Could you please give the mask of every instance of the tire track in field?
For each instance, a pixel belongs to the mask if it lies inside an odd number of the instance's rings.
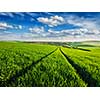
[[[4,82],[3,81],[3,86],[7,86],[11,85],[11,83],[15,82],[16,79],[21,76],[25,74],[26,72],[27,74],[27,71],[32,69],[33,67],[34,66],[44,59],[45,58],[47,57],[56,51],[58,48],[57,48],[48,54],[42,57],[38,60],[36,62],[32,62],[32,64],[27,67],[22,69],[22,70],[16,72],[16,74],[11,77],[11,78]]]
[[[78,48],[74,47],[62,46],[65,48],[71,48],[83,51],[90,52],[91,52],[91,50],[82,48]]]
[[[61,49],[62,48],[59,48],[61,52],[64,56],[68,62],[69,62],[79,75],[82,80],[86,82],[85,83],[89,84],[86,86],[91,87],[96,87],[97,80],[96,80],[93,78],[92,77],[90,74],[91,73],[89,73],[84,69],[86,68],[82,68],[77,64],[70,58],[69,59],[68,55],[65,54]]]

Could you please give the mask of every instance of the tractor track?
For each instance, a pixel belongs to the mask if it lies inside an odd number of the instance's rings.
[[[59,48],[59,49],[66,59],[72,66],[76,71],[76,72],[84,82],[88,84],[87,86],[89,87],[93,87],[96,86],[97,80],[96,80],[93,78],[92,77],[90,74],[91,73],[89,73],[84,69],[86,68],[82,68],[77,64],[67,55],[60,49],[62,48]]]
[[[27,70],[31,70],[33,67],[34,66],[44,59],[45,58],[47,57],[56,51],[58,48],[57,48],[48,54],[42,57],[38,60],[36,62],[32,62],[32,64],[25,68],[21,69],[22,70],[15,72],[18,74],[16,74],[11,77],[6,81],[1,82],[0,87],[2,86],[3,87],[11,85],[11,83],[15,82],[17,78],[23,75],[29,71]]]

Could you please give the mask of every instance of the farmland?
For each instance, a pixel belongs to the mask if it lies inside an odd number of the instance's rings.
[[[96,45],[97,46],[94,45],[90,46],[90,44],[78,44],[79,48],[78,46],[77,48],[75,44],[73,44],[73,47],[71,47],[72,43],[67,44],[67,46],[63,46],[61,43],[60,45],[47,43],[31,43],[13,42],[0,42],[0,86],[3,87],[50,87],[96,87],[100,86],[100,47]],[[68,46],[69,44],[69,48]]]

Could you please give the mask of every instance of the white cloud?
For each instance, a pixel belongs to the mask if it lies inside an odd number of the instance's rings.
[[[100,19],[96,18],[87,18],[75,16],[73,15],[74,16],[69,16],[66,18],[64,19],[66,19],[66,23],[71,24],[75,26],[82,27],[80,28],[87,29],[89,32],[90,33],[100,34],[100,27],[99,29],[100,25],[100,22],[98,25],[98,20]]]
[[[75,35],[76,34],[84,34],[82,33],[86,34],[87,32],[88,35],[91,34],[89,35],[94,34],[100,34],[100,22],[98,25],[98,20],[100,19],[96,18],[88,18],[80,17],[73,15],[69,15],[65,17],[64,15],[64,18],[60,16],[56,16],[58,15],[54,16],[49,17],[51,18],[44,17],[40,17],[37,19],[38,21],[48,25],[50,27],[59,26],[57,25],[65,24],[69,24],[73,25],[77,27],[79,27],[79,28],[72,30],[74,29],[70,30],[66,30],[68,29],[64,30],[63,34],[64,33],[69,33],[66,31],[68,31]],[[57,33],[57,32],[56,30],[55,32],[56,33],[52,32],[49,33],[55,33],[53,34]],[[48,33],[49,31],[50,31],[49,29]]]
[[[11,28],[12,30],[13,26],[8,24],[4,22],[0,22],[0,29],[6,30],[7,28]]]
[[[50,33],[45,31],[44,27],[32,27],[34,28],[29,28],[29,30],[33,35],[35,37],[39,37],[37,38],[41,37],[45,37],[49,35]]]
[[[55,31],[51,29],[48,30],[49,33],[58,34],[61,32],[59,31]]]
[[[24,27],[21,25],[11,25],[5,22],[0,22],[0,28],[1,30],[12,29],[22,29]]]
[[[82,36],[80,37],[88,35],[89,36],[95,35],[93,36],[98,35],[96,30],[96,33],[95,31],[91,31],[85,28],[77,28],[75,29],[67,29],[58,31],[56,30],[49,29],[48,32],[48,34],[49,32],[52,38],[52,36],[55,37],[64,37],[62,36],[67,37],[71,36],[75,37]],[[100,31],[99,32],[100,34]]]
[[[2,22],[0,22],[0,29],[6,34],[0,33],[0,40],[4,39],[7,40],[7,39],[11,40],[15,39],[16,40],[32,40],[38,38],[36,39],[43,38],[48,38],[48,40],[50,39],[54,39],[55,37],[56,41],[58,39],[65,39],[63,40],[68,39],[66,40],[71,39],[81,40],[84,39],[98,39],[96,38],[100,39],[100,22],[98,18],[88,18],[80,17],[73,15],[74,16],[70,15],[62,17],[57,15],[51,15],[51,17],[41,17],[37,18],[38,21],[47,25],[50,27],[54,27],[50,29],[48,29],[47,33],[44,28],[44,27],[39,26],[35,27],[30,27],[29,29],[30,33],[28,33],[18,34],[9,32],[9,30],[5,30],[9,28],[10,29],[14,29],[16,30],[23,29],[24,26],[20,25],[14,25],[14,24],[12,25],[8,23]],[[70,24],[77,27],[74,29],[75,28],[71,29],[68,29],[64,27],[64,30],[62,26],[60,29],[62,30],[57,30],[59,27],[56,29],[57,28],[53,26],[63,25],[61,24]],[[10,13],[0,13],[0,14],[5,16],[8,15],[13,17],[14,14]],[[28,13],[31,17],[34,16],[34,13]],[[24,14],[21,15],[21,13],[15,13],[21,16],[24,16]],[[34,17],[32,20],[34,21]]]
[[[44,17],[46,18],[42,17],[37,18],[38,21],[48,25],[48,26],[52,27],[60,25],[64,23],[64,18],[60,16],[59,16],[55,15],[57,16],[52,16],[49,18],[48,18]]]
[[[18,25],[18,28],[21,29],[23,28],[22,25]]]
[[[16,41],[14,40],[19,41],[41,41],[45,42],[49,41],[56,42],[70,42],[74,41],[72,42],[76,41],[80,41],[93,40],[100,40],[100,36],[90,36],[76,37],[69,36],[67,37],[46,37],[42,38],[44,37],[39,37],[35,34],[30,33],[18,34],[20,35],[13,33],[11,34],[4,34],[0,35],[0,41]]]
[[[0,12],[0,15],[7,16],[11,17],[12,19],[14,17],[13,13],[9,12]]]
[[[63,22],[64,21],[63,17],[59,16],[55,15],[57,16],[51,16],[51,19],[56,20]]]
[[[18,30],[20,29],[20,30],[24,27],[21,25],[15,25],[15,27],[14,28]]]
[[[34,28],[29,28],[29,31],[33,33],[41,33],[45,32],[44,27],[32,27]]]

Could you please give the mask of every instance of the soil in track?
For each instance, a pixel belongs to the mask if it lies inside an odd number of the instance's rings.
[[[97,80],[93,79],[91,75],[83,68],[82,68],[77,64],[76,64],[74,60],[73,62],[73,60],[69,58],[69,56],[64,53],[61,49],[62,48],[59,48],[61,52],[65,57],[68,62],[73,66],[71,67],[75,67],[73,68],[77,71],[77,75],[78,73],[80,77],[83,81],[86,81],[84,82],[88,84],[88,87],[92,87],[96,86]]]

